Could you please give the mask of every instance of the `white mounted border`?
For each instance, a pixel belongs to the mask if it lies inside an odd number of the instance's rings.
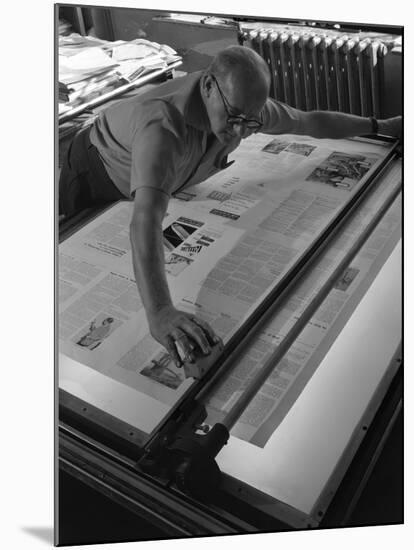
[[[364,436],[363,426],[369,426],[385,394],[396,368],[392,360],[401,340],[401,240],[394,250],[295,404],[263,449],[232,437],[219,455],[217,461],[222,471],[231,476],[225,483],[226,488],[246,500],[253,506],[295,527],[318,526]]]

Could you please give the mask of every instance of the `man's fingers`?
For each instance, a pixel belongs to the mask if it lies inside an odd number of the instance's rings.
[[[216,335],[214,331],[206,321],[197,317],[193,317],[193,322],[200,326],[204,331],[209,339],[209,340],[212,346],[221,342],[221,339]]]
[[[194,346],[187,334],[181,329],[176,329],[172,334],[176,345],[179,345],[182,350],[184,354],[184,360],[188,359],[190,362],[194,362],[195,356],[193,352]]]
[[[207,355],[211,352],[211,348],[207,336],[202,328],[197,324],[196,319],[192,318],[189,318],[183,327],[185,330],[198,345],[203,353]]]
[[[182,367],[182,362],[179,354],[176,348],[175,342],[173,337],[168,335],[167,339],[167,343],[165,347],[170,354],[174,362],[177,367]]]

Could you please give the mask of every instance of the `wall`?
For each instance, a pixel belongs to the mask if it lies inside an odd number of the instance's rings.
[[[192,23],[179,23],[171,21],[160,21],[159,17],[167,12],[121,8],[111,10],[103,8],[93,8],[91,12],[95,33],[98,37],[113,40],[121,39],[130,40],[141,37],[163,44],[167,44],[177,50],[183,58],[183,64],[180,70],[187,72],[203,69],[207,66],[218,51],[229,45],[238,43],[237,30],[232,28],[223,28]],[[393,116],[402,113],[402,54],[400,50],[396,49],[385,57],[384,86],[384,116]]]

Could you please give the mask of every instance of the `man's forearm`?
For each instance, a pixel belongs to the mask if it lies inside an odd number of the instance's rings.
[[[313,111],[306,114],[301,122],[301,133],[318,138],[325,138],[336,139],[350,137],[372,133],[372,122],[370,118],[338,112],[320,111]]]
[[[156,313],[166,306],[172,305],[172,302],[165,273],[164,254],[162,239],[162,229],[160,225],[154,222],[154,218],[149,214],[143,214],[137,219],[133,220],[130,226],[130,235],[134,272],[139,292],[147,315]]]

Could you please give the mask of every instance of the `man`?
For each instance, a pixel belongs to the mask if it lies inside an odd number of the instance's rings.
[[[192,363],[197,353],[209,354],[213,345],[221,342],[209,325],[201,319],[175,308],[172,302],[165,275],[162,224],[170,197],[183,188],[201,182],[228,165],[227,155],[239,146],[241,140],[256,132],[272,134],[299,134],[322,138],[343,138],[375,132],[399,136],[401,131],[401,117],[378,121],[343,113],[319,111],[303,112],[269,98],[270,75],[265,61],[252,50],[241,46],[234,46],[220,52],[207,70],[168,82],[143,95],[122,101],[104,111],[94,123],[90,132],[82,132],[75,138],[62,171],[60,183],[60,212],[69,215],[84,206],[125,198],[134,199],[134,205],[130,231],[134,272],[152,336],[166,348],[178,366],[182,363],[177,344]]]

